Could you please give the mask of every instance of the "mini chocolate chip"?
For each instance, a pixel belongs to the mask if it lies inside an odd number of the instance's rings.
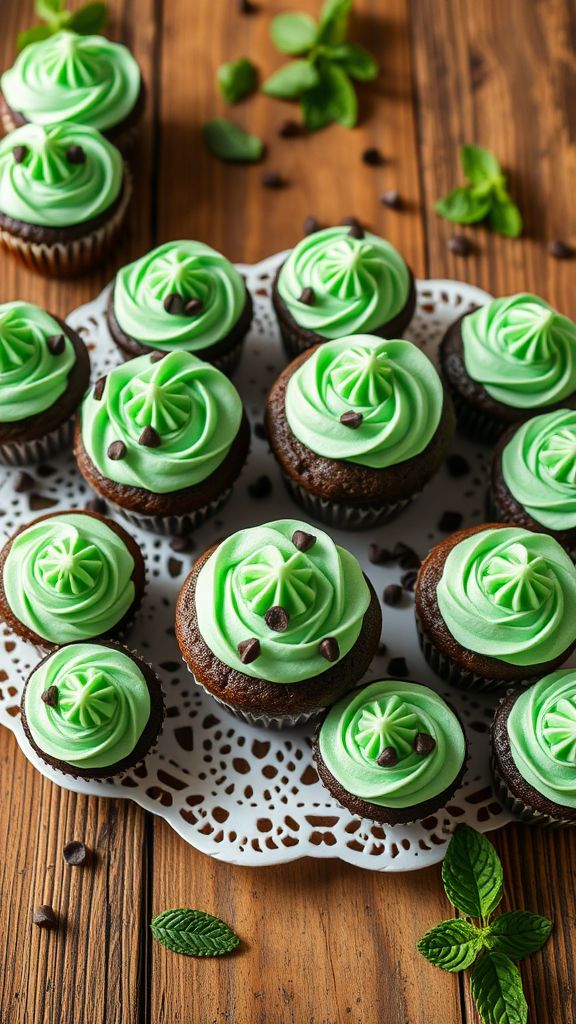
[[[448,472],[451,477],[458,478],[468,474],[470,471],[470,466],[467,460],[461,455],[457,453],[453,453],[448,456],[446,460],[446,464]]]
[[[316,297],[315,293],[312,287],[306,286],[302,291],[299,297],[299,302],[305,305],[310,306],[314,306]]]
[[[112,442],[108,447],[107,454],[111,460],[116,461],[123,459],[127,452],[126,445],[120,440]]]
[[[48,337],[46,341],[48,349],[52,355],[57,356],[63,354],[65,347],[65,337],[63,333]]]
[[[287,628],[289,624],[289,614],[282,606],[276,605],[268,609],[264,616],[265,622],[270,629],[276,632],[284,632]]]
[[[14,147],[12,151],[13,158],[17,164],[21,164],[25,159],[28,153],[28,148],[23,145],[19,145]]]
[[[288,138],[293,138],[301,136],[304,132],[304,129],[302,124],[294,120],[286,119],[280,126],[278,130],[279,137]]]
[[[173,292],[168,294],[163,301],[163,309],[170,315],[177,315],[179,316],[184,315],[185,309],[185,304],[183,298],[177,293]]]
[[[388,650],[388,647],[386,643],[381,641],[380,643],[379,641],[378,647],[376,652],[377,656],[385,656]]]
[[[570,259],[574,254],[574,249],[562,240],[557,239],[550,242],[548,246],[548,252],[550,256],[556,259]]]
[[[340,653],[338,642],[335,637],[327,637],[320,642],[319,647],[319,652],[323,658],[330,662],[334,662],[338,660]]]
[[[238,0],[238,9],[240,14],[245,15],[250,15],[255,14],[258,10],[258,6],[251,0]]]
[[[237,647],[241,660],[243,664],[250,664],[258,658],[260,654],[260,641],[256,638],[253,637],[239,643]]]
[[[267,434],[265,424],[261,422],[256,422],[253,426],[253,431],[256,437],[261,440],[267,440]]]
[[[456,255],[465,256],[469,255],[472,250],[472,245],[469,239],[464,235],[453,235],[448,240],[447,245],[449,250]]]
[[[106,383],[107,377],[102,375],[95,383],[93,390],[93,398],[99,402],[102,398]]]
[[[448,510],[443,512],[438,522],[438,529],[443,532],[448,533],[454,532],[456,530],[461,526],[463,520],[463,516],[461,512]]]
[[[404,204],[400,192],[394,188],[383,193],[381,197],[381,203],[388,208],[396,210],[401,210]]]
[[[321,225],[317,218],[313,215],[309,215],[305,220],[303,226],[303,233],[307,236],[316,232],[320,229]]]
[[[107,509],[107,505],[104,499],[98,497],[94,497],[94,498],[87,500],[84,505],[85,510],[90,512],[94,512],[100,514],[105,514]]]
[[[406,569],[415,569],[420,567],[421,559],[416,551],[408,545],[402,542],[397,542],[392,552],[393,558],[398,561],[401,568]]]
[[[279,189],[285,186],[285,182],[279,172],[271,170],[262,173],[261,178],[261,184],[265,187],[271,189]]]
[[[47,706],[55,708],[58,704],[58,700],[59,692],[57,686],[51,684],[46,690],[41,693],[41,699]]]
[[[79,145],[72,145],[67,148],[66,155],[67,160],[69,163],[77,165],[85,163],[86,159],[86,155],[84,149]]]
[[[375,543],[370,543],[368,550],[368,558],[371,563],[377,565],[385,564],[391,560],[391,553],[386,549]]]
[[[170,547],[173,551],[181,553],[187,552],[193,550],[195,547],[195,542],[190,534],[184,534],[182,535],[174,536],[170,541]]]
[[[17,493],[24,493],[31,489],[36,484],[34,479],[27,471],[21,471],[16,478],[14,482],[14,491]]]
[[[44,904],[34,909],[33,914],[33,923],[40,927],[48,929],[54,929],[57,925],[57,920],[56,915],[53,909],[50,905]]]
[[[176,578],[180,575],[182,568],[183,564],[181,560],[170,557],[167,562],[168,571],[171,578]]]
[[[398,762],[398,756],[396,751],[391,745],[383,749],[376,760],[376,763],[381,767],[394,767]]]
[[[253,483],[248,486],[248,492],[251,497],[258,500],[267,498],[272,493],[272,483],[270,479],[267,475],[263,474],[256,479]]]
[[[411,569],[402,574],[401,579],[401,584],[404,590],[411,592],[413,592],[415,588],[416,580],[419,572],[415,569]]]
[[[352,215],[348,215],[340,219],[339,225],[343,226],[356,227],[362,229],[362,224],[356,216]]]
[[[413,743],[413,748],[418,755],[425,756],[430,754],[436,746],[436,741],[430,734],[419,732],[416,736]]]
[[[162,352],[158,351],[154,352],[150,355],[150,363],[156,363],[164,359],[168,354],[168,352]]]
[[[343,427],[350,427],[351,430],[357,430],[364,418],[361,412],[354,412],[354,409],[349,409],[348,412],[343,412],[340,418],[340,422]]]
[[[84,843],[76,840],[72,840],[63,847],[63,857],[67,864],[74,866],[84,866],[90,860],[90,851]]]
[[[350,236],[350,238],[364,238],[364,228],[361,228],[358,224],[353,224],[348,233]]]
[[[362,161],[367,165],[372,166],[376,166],[380,165],[384,162],[382,154],[378,148],[374,147],[369,147],[362,152]]]
[[[404,678],[408,676],[408,669],[405,657],[395,657],[390,660],[388,666],[388,673],[390,678]]]
[[[156,429],[149,425],[144,427],[144,428],[138,439],[138,444],[151,448],[158,448],[161,444],[161,439],[160,435]]]
[[[198,298],[190,298],[185,304],[184,309],[184,313],[190,317],[199,315],[203,309],[203,305],[202,301]]]
[[[401,586],[393,583],[386,586],[383,593],[383,600],[386,605],[392,606],[396,606],[401,603],[403,594]]]
[[[313,547],[316,542],[317,538],[316,536],[301,530],[296,530],[293,534],[291,539],[294,546],[303,553]]]

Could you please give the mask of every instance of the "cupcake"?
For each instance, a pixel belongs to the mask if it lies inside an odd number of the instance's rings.
[[[428,662],[437,674],[459,687],[477,690],[494,689],[501,685],[526,684],[560,666],[576,646],[576,569],[564,549],[551,536],[501,524],[487,524],[459,531],[435,546],[421,565],[416,583],[415,600],[416,620],[422,648]]]
[[[125,359],[151,352],[183,351],[192,353],[229,374],[235,369],[240,359],[243,341],[251,323],[253,310],[251,298],[243,279],[234,266],[217,251],[200,242],[185,240],[165,243],[134,262],[120,269],[116,275],[107,310],[108,325],[113,338]]]
[[[517,427],[512,428],[500,439],[493,458],[489,499],[490,513],[495,519],[550,534],[574,557],[576,557],[576,410],[561,409],[534,417]]]
[[[554,671],[525,690],[515,689],[508,693],[497,707],[492,728],[492,771],[498,797],[517,816],[524,820],[545,825],[576,824],[576,668]]]
[[[21,717],[24,731],[34,750],[44,762],[75,778],[102,779],[117,775],[142,761],[158,737],[164,719],[164,697],[159,679],[151,667],[135,654],[117,644],[72,643],[51,652],[34,668],[26,682],[22,700]]]
[[[8,132],[29,122],[48,127],[63,121],[86,126],[99,130],[120,149],[126,149],[133,140],[144,109],[144,88],[138,64],[127,48],[100,35],[79,35],[71,31],[62,30],[38,42],[30,44],[21,51],[12,67],[0,77],[0,115],[4,131]]]
[[[460,721],[450,706],[432,688],[411,681],[386,679],[368,684],[345,695],[326,713],[315,738],[313,753],[320,779],[341,806],[362,818],[391,825],[416,822],[445,806],[461,784],[467,759],[467,744]]]
[[[440,349],[441,368],[454,401],[459,427],[469,436],[488,443],[495,442],[509,426],[523,422],[537,411],[551,411],[563,407],[576,408],[576,324],[555,311],[543,300],[531,294],[519,294],[498,299],[461,317],[449,328],[442,341]]]
[[[250,429],[238,392],[223,373],[185,351],[162,354],[144,355],[116,367],[105,377],[100,378],[84,399],[76,425],[74,449],[80,471],[92,488],[122,515],[137,525],[167,534],[185,533],[196,527],[225,502],[247,458],[250,442]]]
[[[63,511],[42,516],[20,528],[0,550],[0,617],[19,636],[44,650],[75,641],[120,637],[129,625],[140,604],[145,587],[145,567],[140,547],[118,524],[96,513],[76,511]]]
[[[354,225],[335,227],[317,231],[300,241],[280,268],[274,283],[272,298],[285,349],[290,359],[318,343],[357,334],[368,333],[388,338],[399,337],[412,318],[416,297],[413,275],[401,256],[390,243]]]
[[[0,247],[17,258],[26,266],[47,276],[66,277],[85,271],[103,260],[112,248],[123,222],[132,189],[131,180],[119,151],[95,129],[80,125],[63,123],[44,127],[28,123],[0,140]]]
[[[176,635],[183,659],[199,684],[222,705],[249,723],[280,728],[302,724],[325,708],[360,679],[369,666],[380,640],[381,614],[378,598],[356,559],[322,532],[294,520],[282,520],[237,532],[206,551],[195,564],[180,590],[176,612]]]
[[[88,352],[78,334],[58,318],[29,303],[16,301],[0,304],[0,463],[18,465],[49,458],[72,441],[73,415],[88,385],[90,369]]]
[[[305,351],[284,370],[273,386],[268,399],[265,420],[270,444],[290,493],[309,515],[334,526],[350,529],[374,527],[408,504],[436,472],[446,455],[454,429],[453,409],[431,360],[408,340],[385,340],[369,335],[359,335],[326,342]]]

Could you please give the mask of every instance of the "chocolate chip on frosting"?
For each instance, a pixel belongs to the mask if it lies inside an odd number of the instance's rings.
[[[63,333],[47,337],[47,346],[52,355],[58,356],[64,353],[65,345],[65,337]]]
[[[202,301],[198,298],[192,298],[185,302],[184,313],[188,316],[196,316],[200,314],[203,309],[203,305]]]
[[[185,304],[183,298],[177,293],[170,293],[164,298],[163,303],[164,310],[171,315],[184,315],[185,311]]]
[[[339,645],[335,637],[327,637],[320,642],[319,647],[319,652],[328,662],[336,662],[340,655]]]
[[[317,540],[316,536],[301,530],[296,530],[292,536],[292,542],[297,549],[304,552],[313,547]]]
[[[264,616],[265,622],[270,629],[276,632],[282,632],[287,629],[289,622],[289,614],[282,606],[276,605],[268,609]]]
[[[93,398],[99,402],[102,398],[106,383],[107,377],[102,375],[95,383],[93,390]]]
[[[28,148],[23,145],[19,145],[13,148],[12,153],[14,159],[16,163],[20,164],[24,161],[26,157],[28,152]]]
[[[139,438],[139,443],[140,445],[152,448],[158,448],[161,444],[161,439],[160,435],[156,429],[149,425],[144,427],[144,428]]]
[[[239,643],[237,648],[242,662],[244,664],[249,664],[255,661],[259,656],[261,652],[260,647],[260,641],[256,638],[253,637]]]
[[[418,755],[425,756],[431,753],[436,746],[436,741],[430,734],[419,732],[414,739],[413,748]]]
[[[376,760],[377,764],[381,767],[394,767],[398,762],[398,756],[396,751],[393,747],[389,746],[383,749]]]
[[[46,690],[42,692],[41,699],[47,706],[52,707],[56,707],[58,703],[58,697],[59,695],[57,686],[51,684]]]
[[[315,301],[315,292],[311,287],[307,286],[302,291],[300,295],[299,300],[302,304],[309,306],[314,305]]]
[[[120,439],[111,443],[108,447],[107,454],[110,459],[114,461],[120,460],[125,457],[127,450],[125,445]]]
[[[67,161],[72,164],[83,164],[86,160],[86,155],[84,149],[79,145],[70,145],[66,152]]]
[[[348,235],[356,239],[362,239],[366,236],[364,230],[361,225],[357,224],[352,224],[349,229]]]
[[[363,415],[356,411],[350,410],[343,413],[340,417],[341,424],[351,429],[358,429],[363,421]]]

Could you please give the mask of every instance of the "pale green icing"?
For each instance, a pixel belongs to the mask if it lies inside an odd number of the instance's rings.
[[[410,342],[401,340],[385,341],[370,335],[359,335],[323,343],[292,375],[287,386],[285,405],[288,423],[294,435],[313,452],[327,458],[340,459],[379,469],[402,462],[422,452],[433,436],[439,424],[443,403],[443,388],[439,377],[429,358]],[[361,425],[353,430],[340,422],[340,417],[351,410],[362,415]]]
[[[576,410],[562,409],[532,418],[520,426],[502,451],[501,464],[503,478],[511,494],[537,522],[551,530],[567,530],[576,528]]]
[[[221,662],[247,675],[281,684],[300,682],[325,672],[331,664],[319,651],[323,639],[334,638],[339,647],[338,661],[348,653],[360,635],[364,615],[370,603],[370,593],[359,563],[349,552],[338,546],[321,530],[293,520],[281,520],[237,532],[224,540],[202,566],[196,584],[196,610],[200,632],[207,645]],[[267,625],[264,614],[274,606],[281,606],[288,615],[288,626],[283,632],[276,632]],[[260,656],[250,664],[243,664],[237,646],[252,637],[260,642]],[[317,541],[307,550],[299,550],[291,540],[296,530],[313,534]]]
[[[462,337],[465,367],[469,376],[482,385],[494,400],[513,407],[527,409],[558,403],[576,391],[576,325],[566,317],[556,312],[543,300],[531,294],[519,294],[495,300],[466,316],[462,322]]]
[[[67,389],[69,375],[75,365],[76,357],[73,344],[65,334],[57,321],[38,307],[25,302],[16,301],[0,304],[0,422],[15,422],[40,413],[54,405]],[[50,350],[47,339],[61,336],[65,338],[63,351],[58,354]]]
[[[429,687],[415,683],[383,679],[346,695],[330,709],[320,729],[319,748],[322,759],[331,773],[347,792],[376,805],[392,808],[407,808],[432,799],[451,786],[461,769],[466,755],[466,741],[458,719],[443,699]],[[432,737],[436,746],[428,753],[419,755],[413,747],[419,732]],[[391,766],[380,766],[376,760],[386,748],[392,748],[397,756],[397,763]]]
[[[33,124],[27,124],[11,132],[0,141],[0,212],[19,221],[43,227],[63,228],[85,222],[107,210],[120,194],[123,177],[123,161],[119,151],[97,131],[86,126],[62,123],[44,127]],[[85,156],[84,162],[72,162],[67,155],[69,147],[80,146]],[[15,159],[14,150],[23,146],[26,152],[22,163]]]
[[[510,711],[507,722],[507,728],[511,754],[516,767],[524,779],[539,792],[553,802],[571,808],[576,808],[576,670],[572,668],[558,671],[544,677],[518,696]]]
[[[150,696],[145,677],[134,660],[121,650],[96,644],[76,643],[61,648],[44,660],[31,674],[24,695],[24,709],[28,726],[34,742],[48,756],[82,769],[99,769],[114,765],[130,755],[137,744],[150,718]],[[55,707],[42,700],[42,694],[52,686],[57,688]]]
[[[302,239],[287,257],[278,277],[278,291],[288,310],[299,326],[327,338],[336,338],[357,333],[367,333],[380,328],[400,313],[408,299],[410,279],[408,268],[402,257],[392,245],[376,235],[366,232],[362,239],[351,237],[349,228],[341,226],[317,231]],[[314,301],[311,306],[300,300],[304,288],[313,288]]]
[[[576,569],[563,548],[550,536],[514,527],[490,528],[473,534],[456,544],[448,554],[437,590],[438,606],[447,627],[456,640],[467,649],[515,665],[534,666],[559,657],[576,640]]]
[[[128,49],[100,35],[83,36],[63,30],[37,43],[30,44],[21,51],[13,66],[1,76],[0,85],[7,104],[12,110],[21,114],[28,121],[43,125],[64,121],[80,123],[103,131],[117,125],[126,118],[135,106],[141,88],[141,77],[138,65]]]
[[[148,346],[167,351],[181,349],[197,352],[225,338],[238,321],[246,303],[246,288],[242,277],[233,265],[217,251],[200,242],[183,240],[165,243],[134,262],[120,269],[115,279],[113,305],[114,314],[123,332]],[[198,299],[202,307],[190,315],[183,313],[169,313],[164,307],[164,300],[173,293],[185,301]]]
[[[198,484],[212,474],[226,457],[238,432],[243,412],[242,403],[237,391],[225,375],[209,364],[186,352],[173,352],[156,361],[148,354],[116,366],[107,376],[102,398],[98,399],[93,388],[88,392],[81,407],[82,441],[90,459],[103,476],[120,484],[142,488],[157,494],[168,493]],[[125,457],[115,460],[109,457],[108,450],[114,441],[122,441],[126,447]],[[148,446],[138,441],[148,426],[159,434],[157,446]]]
[[[3,583],[7,603],[12,613],[28,628],[50,643],[63,644],[106,634],[122,620],[134,602],[135,590],[132,578],[135,561],[121,538],[105,522],[81,513],[63,513],[33,523],[14,538],[3,571]]]

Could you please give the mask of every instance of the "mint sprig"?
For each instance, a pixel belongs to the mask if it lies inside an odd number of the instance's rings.
[[[520,973],[514,962],[539,950],[549,937],[553,924],[548,918],[526,911],[514,911],[491,918],[502,897],[503,877],[502,865],[493,846],[485,837],[469,826],[461,825],[456,828],[448,846],[442,870],[442,878],[448,899],[465,917],[446,920],[429,930],[419,941],[417,949],[430,963],[447,971],[454,972],[470,969],[471,994],[484,1024],[526,1024],[527,1010]]]
[[[225,161],[238,162],[256,162],[262,157],[264,150],[264,144],[260,138],[247,132],[239,126],[224,118],[218,118],[205,122],[203,129],[203,134],[206,145],[212,154]]]
[[[256,89],[258,78],[258,73],[254,64],[248,58],[240,58],[221,65],[217,73],[218,84],[222,95],[226,102],[233,104],[246,97]]]
[[[469,224],[485,221],[491,229],[502,236],[517,237],[522,233],[522,219],[519,209],[508,193],[506,178],[496,158],[489,150],[473,145],[465,145],[460,148],[460,161],[467,184],[453,189],[436,203],[436,211],[447,220],[460,224]]]
[[[208,913],[188,908],[176,908],[163,911],[151,921],[151,929],[155,939],[173,952],[196,957],[219,956],[231,953],[240,943],[238,936],[220,919]]]
[[[103,2],[91,2],[84,5],[73,12],[67,9],[67,0],[35,0],[35,12],[41,22],[18,34],[16,46],[19,52],[31,43],[38,42],[58,32],[64,28],[82,35],[87,35],[100,32],[105,24],[107,16],[107,4]]]

